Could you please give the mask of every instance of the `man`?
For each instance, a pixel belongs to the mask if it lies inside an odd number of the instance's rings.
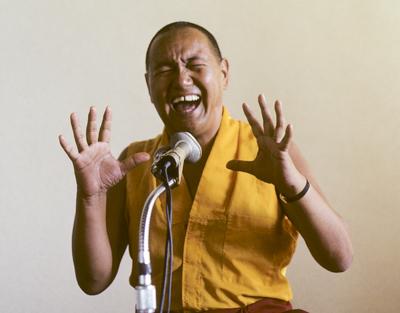
[[[261,124],[246,104],[242,105],[249,124],[232,120],[223,104],[223,93],[229,81],[229,63],[222,57],[215,38],[201,26],[184,22],[177,22],[165,26],[152,39],[146,55],[146,80],[150,96],[165,126],[163,134],[151,140],[131,144],[117,160],[111,155],[109,144],[111,129],[111,109],[106,108],[98,136],[95,107],[90,109],[85,137],[75,113],[70,116],[77,149],[70,145],[60,136],[61,145],[73,163],[77,182],[76,213],[73,234],[73,253],[76,276],[80,286],[87,294],[98,294],[108,287],[116,275],[123,254],[128,244],[132,258],[136,258],[138,218],[145,199],[157,183],[149,169],[151,155],[162,145],[168,144],[168,136],[179,131],[189,131],[200,143],[203,153],[201,160],[195,164],[185,163],[182,184],[173,191],[174,205],[174,264],[172,309],[176,311],[188,310],[201,311],[239,308],[246,306],[256,312],[282,312],[290,310],[291,289],[285,276],[286,268],[294,252],[298,232],[302,235],[314,259],[327,270],[338,272],[346,270],[352,262],[352,246],[342,219],[330,207],[298,149],[292,141],[293,127],[285,121],[281,103],[275,102],[276,123],[263,96],[258,97],[262,118]],[[153,279],[159,291],[162,277],[165,230],[165,221],[162,202],[157,202],[152,222],[151,239],[151,253],[153,268]],[[135,285],[137,272],[133,264],[131,283]]]

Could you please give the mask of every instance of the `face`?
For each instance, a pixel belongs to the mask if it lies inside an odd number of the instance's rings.
[[[228,82],[228,64],[226,60],[219,60],[214,52],[208,39],[203,33],[193,28],[181,28],[158,36],[152,44],[149,53],[149,68],[145,76],[151,99],[169,134],[181,131],[188,131],[194,135],[202,146],[206,145],[213,139],[219,128],[222,116],[222,101],[223,92]]]

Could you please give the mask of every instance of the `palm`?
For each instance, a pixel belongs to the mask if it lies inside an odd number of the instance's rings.
[[[78,184],[82,190],[83,193],[87,195],[92,195],[100,192],[104,192],[116,184],[122,179],[124,175],[121,170],[120,162],[113,157],[110,151],[108,143],[98,142],[91,145],[88,149],[81,152],[79,158],[75,160],[74,165],[76,177]]]
[[[260,108],[262,113],[263,120],[262,124],[257,120],[249,108],[245,104],[243,107],[244,112],[250,124],[253,133],[257,140],[258,148],[258,152],[256,157],[253,161],[233,160],[228,163],[228,167],[234,170],[243,171],[252,174],[262,181],[273,184],[277,186],[284,184],[290,170],[294,167],[289,154],[289,147],[292,136],[292,129],[290,125],[286,126],[280,103],[276,102],[275,106],[276,116],[276,125],[274,125],[271,115],[266,106],[264,97],[260,96],[259,99]]]
[[[276,183],[279,178],[280,174],[278,170],[282,168],[282,164],[288,156],[288,153],[283,145],[274,141],[271,137],[267,136],[261,136],[257,138],[257,140],[259,149],[256,157],[254,161],[254,166],[255,176],[260,179],[268,183]]]
[[[150,157],[145,153],[138,153],[121,161],[113,157],[110,150],[109,143],[111,135],[111,111],[108,107],[104,114],[99,134],[97,134],[96,115],[94,108],[91,108],[89,114],[85,137],[82,133],[78,119],[75,113],[71,114],[71,122],[77,149],[68,144],[62,135],[59,137],[61,146],[67,154],[73,163],[78,187],[83,196],[89,197],[100,193],[104,193],[110,188],[118,183],[124,177],[127,172],[138,164],[147,160]]]

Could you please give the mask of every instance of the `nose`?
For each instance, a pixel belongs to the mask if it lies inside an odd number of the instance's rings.
[[[193,83],[192,76],[191,78],[190,71],[186,68],[181,66],[177,72],[177,84],[178,82],[179,86],[184,87],[191,86]]]

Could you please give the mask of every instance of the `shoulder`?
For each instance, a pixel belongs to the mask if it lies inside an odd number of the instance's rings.
[[[237,119],[232,117],[233,116],[228,115],[226,122],[228,129],[238,129],[241,135],[241,137],[249,139],[255,139],[250,125],[247,121]]]
[[[246,121],[230,118],[231,128],[236,127],[238,130],[239,136],[238,141],[240,145],[245,146],[249,149],[257,151],[257,141],[252,131],[250,124]]]
[[[232,116],[230,110],[225,106],[224,105],[223,110],[221,122],[221,126],[226,125],[226,126],[230,126],[239,127],[245,125],[246,123],[245,121],[238,119],[237,118]]]
[[[221,153],[226,154],[226,151],[231,151],[232,149],[236,152],[232,152],[231,158],[240,159],[251,159],[255,157],[257,153],[257,144],[256,140],[253,135],[250,125],[246,122],[241,120],[236,119],[226,114],[223,118],[220,128],[215,141],[214,145],[221,146],[218,151]]]

